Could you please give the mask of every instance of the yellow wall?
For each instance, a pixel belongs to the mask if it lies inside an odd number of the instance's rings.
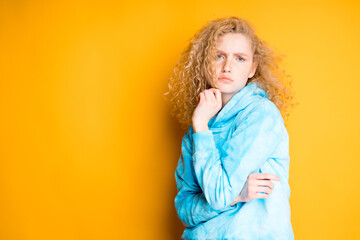
[[[359,70],[360,42],[360,5],[355,1],[248,1],[161,1],[131,1],[126,4],[120,1],[24,1],[0,0],[0,239],[11,240],[74,239],[78,240],[105,239],[179,239],[183,228],[176,215],[173,203],[176,192],[174,173],[180,152],[180,143],[183,132],[175,120],[169,116],[169,110],[161,95],[166,91],[167,81],[187,42],[201,26],[211,19],[233,15],[246,18],[253,24],[259,36],[285,55],[283,66],[292,77],[299,105],[292,113],[288,125],[291,159],[290,174],[292,222],[296,239],[360,239],[359,203],[360,131],[360,75]]]

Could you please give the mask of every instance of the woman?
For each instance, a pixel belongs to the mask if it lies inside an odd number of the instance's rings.
[[[290,207],[289,203],[290,191],[288,182],[289,174],[289,139],[281,113],[286,117],[288,106],[292,105],[292,96],[277,64],[280,58],[275,55],[269,46],[257,37],[251,25],[245,20],[234,17],[213,20],[194,35],[188,47],[183,53],[169,82],[169,99],[172,109],[172,114],[178,118],[183,127],[188,128],[182,140],[181,153],[175,173],[178,192],[175,199],[175,206],[179,217],[186,227],[182,239],[294,239],[290,216]]]

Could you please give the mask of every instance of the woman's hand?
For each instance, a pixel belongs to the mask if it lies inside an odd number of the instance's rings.
[[[267,173],[254,173],[249,175],[245,184],[241,192],[236,198],[230,205],[231,206],[232,206],[239,202],[247,202],[253,199],[262,198],[268,198],[269,194],[271,194],[273,187],[274,189],[274,184],[270,181],[273,180],[280,181],[280,178],[273,174]],[[260,192],[266,192],[264,193],[258,193]]]
[[[208,89],[203,91],[199,94],[200,98],[199,102],[193,113],[192,118],[192,120],[194,132],[196,132],[208,130],[208,123],[213,116],[217,113],[219,112],[222,107],[222,102],[221,93],[219,89],[213,88]]]

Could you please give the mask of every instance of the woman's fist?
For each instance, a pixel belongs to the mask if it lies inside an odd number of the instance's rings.
[[[199,102],[193,113],[192,117],[192,121],[194,129],[195,130],[200,129],[205,130],[202,128],[207,128],[208,123],[213,116],[217,113],[219,112],[222,107],[222,102],[221,93],[219,89],[214,88],[210,88],[201,92],[199,95]]]
[[[254,173],[249,175],[245,184],[241,192],[237,197],[230,205],[231,206],[239,202],[247,202],[253,199],[262,198],[268,198],[269,194],[271,194],[273,189],[274,189],[274,184],[270,181],[273,180],[280,181],[280,178],[273,174],[267,173]],[[260,192],[264,192],[265,193],[260,193]]]

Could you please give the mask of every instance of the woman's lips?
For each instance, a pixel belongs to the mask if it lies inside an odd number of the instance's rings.
[[[226,77],[220,77],[219,80],[220,80],[227,83],[233,82],[233,80]]]

